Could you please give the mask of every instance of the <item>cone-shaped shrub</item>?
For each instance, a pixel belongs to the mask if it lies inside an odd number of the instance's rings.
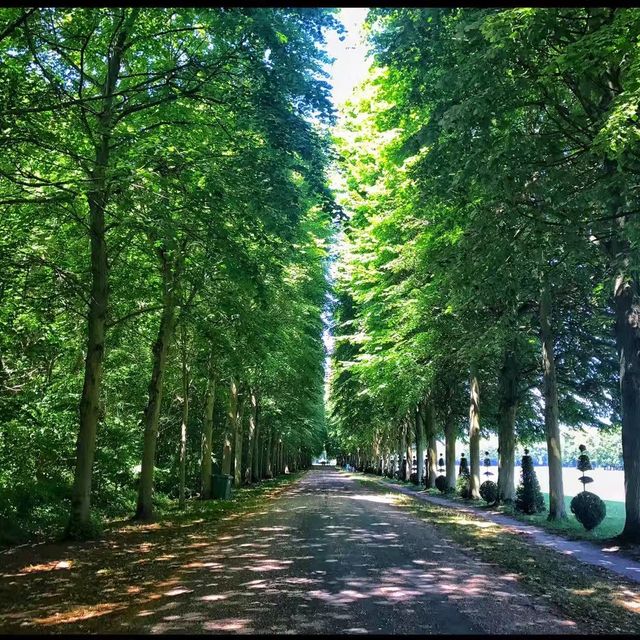
[[[438,470],[439,474],[436,478],[435,483],[436,487],[441,493],[445,493],[447,489],[446,478],[444,474],[445,468],[445,462],[441,454],[438,460]]]
[[[544,511],[545,507],[544,498],[534,469],[533,462],[528,449],[525,449],[525,454],[522,458],[521,465],[521,481],[516,491],[515,509],[523,513],[532,514]]]
[[[461,456],[458,478],[456,484],[456,488],[457,492],[462,498],[467,499],[471,498],[469,485],[470,483],[470,473],[467,460],[464,453]]]

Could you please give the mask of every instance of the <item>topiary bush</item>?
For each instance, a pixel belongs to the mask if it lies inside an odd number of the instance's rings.
[[[467,460],[464,453],[462,453],[460,461],[459,474],[456,483],[456,491],[463,499],[470,499],[471,495],[470,488],[470,473]]]
[[[584,444],[579,445],[580,454],[577,465],[578,470],[582,472],[580,480],[583,485],[583,491],[574,497],[570,504],[571,511],[586,530],[591,530],[598,526],[606,516],[606,506],[603,500],[594,493],[586,491],[586,484],[593,482],[592,478],[584,475],[584,472],[592,469],[589,457]]]
[[[497,498],[498,492],[498,488],[496,483],[490,480],[486,480],[481,484],[480,489],[480,494],[483,499],[489,504],[495,502]]]
[[[598,526],[606,516],[606,506],[603,500],[594,493],[586,491],[582,491],[571,500],[570,507],[571,512],[575,515],[577,520],[583,525],[586,530],[591,530]]]
[[[445,493],[447,491],[447,487],[446,476],[444,475],[438,475],[436,478],[435,483],[436,487],[441,493]]]
[[[533,465],[533,460],[529,455],[529,450],[525,449],[525,454],[522,458],[521,465],[521,481],[516,491],[516,495],[515,506],[516,510],[529,515],[541,512],[545,510],[545,503]]]
[[[461,456],[459,470],[459,476],[464,474],[469,475],[469,471],[468,462],[466,458],[464,453],[462,453]]]

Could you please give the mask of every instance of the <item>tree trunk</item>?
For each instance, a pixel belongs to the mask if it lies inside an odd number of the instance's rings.
[[[76,445],[76,461],[69,519],[65,533],[68,537],[83,537],[90,518],[90,498],[97,429],[99,418],[105,339],[106,319],[108,308],[108,264],[105,215],[110,193],[108,175],[112,132],[114,124],[113,102],[126,42],[140,9],[134,9],[121,28],[107,62],[107,69],[102,98],[102,108],[99,118],[99,134],[95,151],[94,166],[89,177],[90,187],[86,195],[89,209],[90,254],[91,264],[91,293],[87,319],[87,345],[84,380],[79,407],[80,422]]]
[[[205,399],[205,410],[203,424],[203,454],[201,466],[201,475],[202,499],[211,499],[212,495],[212,440],[215,394],[215,375],[213,365],[213,354],[211,354],[210,359],[208,375],[208,381]]]
[[[427,442],[427,488],[434,488],[437,475],[437,452],[436,429],[435,408],[431,399],[427,399],[424,406],[425,424],[425,430]]]
[[[408,473],[408,461],[406,457],[407,445],[407,423],[403,418],[401,430],[400,447],[399,455],[400,463],[400,479],[406,482]]]
[[[227,427],[224,435],[222,469],[222,474],[231,475],[232,455],[232,439],[235,433],[235,425],[238,409],[238,391],[235,379],[232,378],[230,384],[229,399],[227,419]]]
[[[515,420],[518,402],[518,364],[514,349],[506,348],[504,354],[504,359],[499,375],[499,391],[500,395],[498,423],[498,448],[499,454],[498,483],[498,497],[496,502],[510,504],[515,500],[515,481],[514,477],[515,455]]]
[[[447,489],[455,490],[456,486],[456,456],[455,452],[456,438],[456,432],[455,423],[450,412],[448,411],[444,427],[445,433],[445,456],[446,478],[446,483]]]
[[[407,437],[406,442],[406,456],[407,460],[406,475],[405,481],[410,481],[412,470],[413,464],[412,441],[413,435],[412,421],[409,414],[405,420]]]
[[[148,394],[148,401],[144,414],[144,440],[136,514],[133,518],[150,522],[153,518],[153,483],[158,425],[167,357],[175,323],[175,280],[177,276],[177,267],[174,273],[174,278],[170,278],[171,269],[169,260],[164,250],[159,250],[163,266],[163,277],[164,287],[162,315],[157,339],[153,347],[153,369]]]
[[[424,459],[425,451],[425,432],[423,416],[420,405],[417,405],[415,412],[416,446],[417,466],[418,485],[421,485],[425,471]]]
[[[551,296],[548,286],[543,286],[540,304],[540,320],[542,344],[544,412],[545,416],[545,432],[547,443],[549,478],[549,520],[557,520],[566,519],[563,488],[561,447],[559,425],[558,393],[555,366],[554,337],[551,325]]]
[[[182,391],[183,395],[181,433],[179,456],[179,508],[184,510],[185,504],[186,476],[187,429],[189,410],[189,391],[190,377],[189,368],[187,360],[187,338],[185,325],[182,322],[182,377],[183,387]]]
[[[239,487],[242,481],[242,456],[243,446],[243,412],[244,402],[240,401],[237,404],[237,413],[234,422],[234,486]]]
[[[620,379],[622,414],[622,440],[625,486],[625,507],[626,515],[622,538],[635,543],[640,542],[640,283],[637,277],[628,277],[621,273],[616,278],[614,295],[616,318],[616,337],[620,366]]]
[[[251,398],[252,417],[255,431],[254,436],[254,447],[252,473],[252,481],[256,482],[261,479],[260,470],[260,457],[261,453],[260,430],[260,423],[258,419],[258,394],[254,389]]]
[[[245,484],[251,484],[253,479],[253,471],[254,455],[256,431],[256,398],[254,390],[250,389],[250,409],[248,425],[247,442],[247,458],[245,478]]]
[[[268,427],[268,436],[265,443],[265,470],[264,474],[267,479],[273,478],[272,448],[273,440],[273,426]]]
[[[470,468],[470,481],[469,486],[471,499],[480,499],[479,489],[480,485],[480,447],[479,394],[479,386],[475,367],[472,367],[470,377],[470,398],[469,421]]]

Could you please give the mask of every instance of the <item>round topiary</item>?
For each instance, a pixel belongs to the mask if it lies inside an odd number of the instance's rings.
[[[584,526],[586,530],[591,530],[598,526],[606,516],[606,506],[603,500],[594,493],[586,491],[582,491],[571,500],[570,507],[571,512],[575,515],[577,520]]]
[[[436,487],[440,492],[445,493],[447,490],[447,485],[446,476],[444,475],[438,475],[435,480],[435,483]]]
[[[490,480],[486,480],[481,484],[480,489],[480,494],[483,499],[488,503],[492,503],[496,501],[498,492],[498,488],[496,483]]]

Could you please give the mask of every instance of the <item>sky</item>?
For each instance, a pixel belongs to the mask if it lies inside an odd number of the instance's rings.
[[[328,33],[326,48],[330,56],[336,60],[328,69],[330,76],[328,80],[332,87],[332,99],[337,109],[344,101],[350,97],[355,86],[365,79],[370,62],[366,58],[366,47],[362,27],[368,8],[341,8],[338,17],[346,28],[344,40],[340,41],[339,36],[334,32]],[[329,354],[333,351],[334,340],[330,330],[326,326],[322,336],[327,351],[326,368],[326,375],[329,375],[330,365]],[[342,179],[334,169],[331,176],[332,187],[339,189]],[[325,322],[331,322],[331,317],[325,314]]]
[[[340,41],[338,35],[332,31],[327,37],[327,52],[336,59],[330,69],[331,75],[328,80],[333,85],[332,96],[336,108],[349,97],[355,85],[362,81],[366,75],[369,64],[365,57],[366,51],[362,30],[362,26],[368,10],[367,8],[342,8],[338,16],[347,30],[344,41]]]

